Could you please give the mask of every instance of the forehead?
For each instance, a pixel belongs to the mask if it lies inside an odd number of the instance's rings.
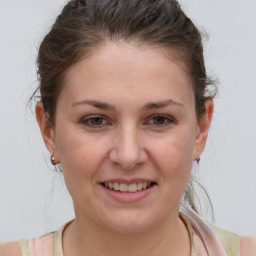
[[[94,97],[103,97],[107,95],[121,95],[125,92],[127,96],[135,94],[137,101],[140,95],[144,99],[149,95],[159,97],[164,97],[168,92],[175,93],[180,92],[180,97],[193,93],[192,83],[187,71],[185,64],[178,60],[175,51],[165,50],[150,46],[134,45],[126,43],[116,43],[108,42],[93,50],[89,56],[87,56],[71,67],[66,74],[63,92],[70,95],[82,96],[83,92]]]

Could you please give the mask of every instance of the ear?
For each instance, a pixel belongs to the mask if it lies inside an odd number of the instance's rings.
[[[206,109],[205,113],[200,119],[198,122],[198,129],[196,137],[195,147],[194,154],[194,160],[199,157],[202,153],[205,147],[208,135],[209,130],[213,115],[214,105],[213,101],[214,100],[210,99],[205,102],[205,109]]]
[[[45,113],[42,102],[38,102],[35,109],[36,117],[38,124],[40,128],[43,139],[46,146],[51,155],[55,157],[55,160],[56,164],[60,162],[59,161],[57,154],[57,148],[55,140],[55,137],[54,128],[50,123],[47,118],[47,113]]]

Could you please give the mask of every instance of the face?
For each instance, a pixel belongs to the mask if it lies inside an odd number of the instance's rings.
[[[43,111],[41,106],[37,105],[37,117],[47,146],[49,150],[61,164],[67,187],[73,199],[77,219],[87,220],[103,228],[110,229],[120,232],[136,232],[149,229],[172,220],[178,216],[179,201],[187,185],[193,160],[197,158],[203,150],[211,118],[210,107],[207,107],[207,113],[198,124],[196,117],[194,97],[191,80],[185,67],[170,56],[154,48],[141,47],[124,44],[108,43],[95,50],[92,54],[79,62],[68,71],[63,89],[57,102],[56,123],[54,128],[49,127],[43,117]]]

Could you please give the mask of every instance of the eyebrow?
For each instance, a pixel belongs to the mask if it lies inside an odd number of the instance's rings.
[[[166,107],[170,105],[173,105],[182,107],[184,106],[181,102],[175,101],[171,99],[169,99],[167,100],[158,102],[154,102],[146,104],[142,109],[145,110],[158,109]]]
[[[97,108],[105,110],[115,110],[115,107],[107,103],[102,102],[93,100],[85,100],[77,102],[76,102],[71,105],[71,107],[73,107],[81,105],[90,105]]]
[[[90,105],[97,108],[105,110],[115,110],[115,108],[114,106],[107,103],[94,100],[85,100],[77,102],[76,102],[71,105],[71,107],[75,107],[81,105]],[[142,108],[143,111],[154,109],[158,109],[166,107],[170,105],[181,106],[181,107],[184,106],[181,102],[178,102],[171,99],[168,99],[168,100],[157,102],[148,103],[144,106]]]

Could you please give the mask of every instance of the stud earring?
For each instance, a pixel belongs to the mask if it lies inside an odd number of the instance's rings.
[[[52,155],[50,160],[51,160],[52,165],[56,166],[54,165],[56,165],[55,161],[55,157]]]
[[[55,161],[55,157],[52,155],[50,159],[51,162],[54,167],[55,171],[59,173],[62,173],[62,170],[60,164],[56,164]]]
[[[198,165],[200,161],[200,157],[198,157],[198,159],[197,157],[195,161],[197,162]]]

